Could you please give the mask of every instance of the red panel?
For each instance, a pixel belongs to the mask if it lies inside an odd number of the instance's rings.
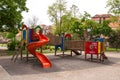
[[[85,45],[85,54],[98,54],[98,42],[86,42]]]

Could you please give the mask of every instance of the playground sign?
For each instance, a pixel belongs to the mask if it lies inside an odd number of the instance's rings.
[[[85,42],[85,54],[96,54],[96,55],[100,53],[100,45],[101,47],[100,42]]]

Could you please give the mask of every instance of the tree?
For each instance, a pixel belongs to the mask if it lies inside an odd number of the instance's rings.
[[[110,8],[109,9],[109,11],[107,12],[115,14],[116,15],[111,17],[111,22],[117,24],[120,28],[120,0],[108,0],[107,3],[106,7]]]
[[[20,14],[24,11],[28,11],[28,8],[26,6],[26,0],[0,0],[0,31],[3,31],[1,32],[5,31],[13,33],[14,35],[13,41],[11,43],[13,42],[14,45],[13,46],[15,49],[15,35],[18,31],[18,29],[20,26],[19,27],[21,20],[22,22],[22,14]]]
[[[48,14],[50,18],[51,22],[53,22],[56,26],[57,28],[58,26],[59,31],[58,29],[60,35],[61,33],[61,17],[65,14],[66,10],[66,4],[65,0],[56,0],[56,2],[52,4],[52,5],[48,7]]]
[[[109,11],[107,12],[112,13],[118,16],[120,15],[120,0],[108,0],[107,3],[106,7],[110,8],[109,9]]]
[[[72,17],[71,20],[71,25],[70,29],[71,33],[75,36],[73,37],[78,37],[80,38],[78,39],[84,39],[83,32],[84,34],[84,27],[81,21],[80,20],[80,19]],[[77,40],[78,38],[76,38]]]
[[[22,19],[22,15],[20,14],[24,11],[27,11],[28,10],[26,6],[26,0],[0,0],[0,31],[4,31],[4,30],[16,33],[15,31],[17,31],[18,25],[18,23],[19,25]]]
[[[112,32],[111,32],[108,40],[110,44],[110,46],[116,48],[116,52],[119,47],[120,49],[120,29],[116,29],[118,30],[112,30]]]
[[[84,13],[81,17],[81,22],[83,22],[90,19],[91,17],[91,16],[88,12],[84,11]]]
[[[73,17],[78,17],[79,13],[79,9],[76,5],[72,5],[72,7],[70,9],[72,16]]]
[[[109,36],[112,31],[112,30],[109,26],[109,21],[108,20],[104,20],[101,26],[101,28],[100,26],[98,30],[99,34],[102,34],[106,36]]]
[[[69,11],[65,13],[66,14],[62,16],[61,19],[61,29],[62,33],[67,33],[65,32],[70,33],[71,26],[72,24],[71,25],[72,20],[71,19],[72,17],[70,12]]]
[[[57,12],[58,14],[57,7],[56,3],[53,3],[52,5],[48,7],[48,14],[51,22],[53,22],[57,27],[58,21],[58,16]]]
[[[88,19],[86,19],[83,23],[83,19],[82,18],[82,22],[84,29],[85,31],[86,29],[88,36],[89,34],[90,40],[93,36],[94,34],[94,36],[99,34],[98,29],[100,25],[101,24],[99,24],[92,20]]]

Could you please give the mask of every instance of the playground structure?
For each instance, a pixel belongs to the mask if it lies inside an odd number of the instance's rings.
[[[93,60],[93,55],[96,55],[97,56],[97,60],[98,62],[105,61],[103,60],[108,58],[105,56],[104,49],[105,48],[104,44],[104,40],[102,38],[102,42],[100,37],[98,40],[94,41],[79,40],[71,40],[71,36],[67,34],[67,36],[66,35],[62,36],[56,36],[50,33],[46,36],[49,37],[50,41],[47,43],[50,45],[54,45],[55,47],[55,57],[57,55],[57,51],[59,47],[60,47],[62,51],[62,55],[64,56],[65,54],[65,50],[70,50],[70,55],[72,56],[74,52],[76,55],[81,55],[83,50],[85,54],[85,60],[87,60],[87,54],[90,54],[91,56],[91,60]],[[67,37],[68,39],[65,38]]]
[[[68,36],[64,37],[66,36],[56,36],[51,33],[49,33],[46,35],[50,40],[48,43],[48,45],[52,45],[55,46],[55,55],[56,57],[58,48],[61,48],[61,50],[63,53],[62,55],[64,56],[66,54],[64,54],[64,50],[69,49],[71,50],[71,55],[72,57],[72,53],[73,51],[76,55],[80,55],[82,53],[75,50],[79,50],[82,51],[84,46],[80,44],[82,43],[80,41],[80,43],[76,40],[75,42],[71,40],[70,40],[68,40],[71,39],[71,37],[69,34]],[[78,42],[78,44],[76,45],[73,44],[75,43]],[[66,37],[69,39],[67,40],[66,39],[65,41]],[[74,46],[75,48],[73,48]],[[71,43],[71,41],[72,41],[72,42]],[[70,46],[71,46],[71,47],[70,48]],[[73,47],[72,48],[72,46],[73,46]],[[77,47],[75,47],[75,46],[76,46]]]
[[[107,59],[107,58],[104,53],[104,40],[98,39],[94,41],[78,40],[72,40],[72,36],[70,34],[66,34],[61,36],[56,36],[51,33],[48,33],[46,36],[42,34],[41,28],[42,27],[38,26],[34,29],[30,29],[25,25],[23,25],[22,28],[22,34],[21,38],[20,49],[19,49],[21,56],[21,60],[23,56],[22,53],[23,53],[22,50],[23,45],[25,44],[27,49],[27,53],[26,57],[28,62],[28,52],[30,53],[38,59],[42,64],[43,68],[48,68],[52,66],[52,64],[50,60],[43,54],[42,55],[42,49],[41,47],[44,46],[45,44],[50,45],[56,46],[55,47],[55,56],[57,56],[57,52],[58,48],[61,48],[63,57],[65,54],[66,56],[65,51],[66,50],[70,50],[70,56],[73,56],[73,52],[74,53],[77,55],[81,55],[84,50],[85,58],[86,61],[87,59],[87,54],[90,54],[91,56],[90,58],[92,62],[93,58],[93,55],[96,55],[97,57],[97,61],[100,62],[105,60],[103,59]],[[36,49],[39,48],[41,48],[41,51],[41,52],[37,52]],[[38,29],[40,30],[37,30]]]
[[[26,58],[27,56],[27,62],[29,57],[28,56],[28,51],[30,53],[38,59],[42,64],[43,68],[48,68],[52,66],[52,65],[49,59],[43,54],[41,53],[43,52],[37,52],[36,50],[37,48],[41,48],[43,46],[48,43],[49,39],[50,38],[47,38],[44,34],[43,36],[42,32],[41,30],[40,32],[41,28],[42,27],[38,26],[34,29],[33,28],[31,29],[27,27],[27,26],[23,24],[22,27],[22,32],[21,30],[22,34],[21,38],[20,49],[19,49],[21,56],[21,60],[23,57],[23,55],[22,48],[25,43],[27,49],[27,53]],[[14,56],[13,57],[14,59]]]

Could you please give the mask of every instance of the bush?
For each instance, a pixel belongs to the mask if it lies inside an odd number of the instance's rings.
[[[52,51],[54,50],[54,46],[50,46],[49,48],[51,52]]]
[[[15,34],[13,33],[8,33],[6,37],[7,38],[11,39],[14,38]]]
[[[15,50],[15,45],[16,45],[13,41],[7,44],[8,50],[13,51]]]
[[[14,51],[16,47],[19,43],[19,41],[14,41],[12,40],[11,42],[7,44],[7,47],[9,51]]]
[[[110,35],[108,40],[110,44],[110,46],[117,49],[118,48],[120,48],[120,29],[116,29],[118,30],[113,31]]]

